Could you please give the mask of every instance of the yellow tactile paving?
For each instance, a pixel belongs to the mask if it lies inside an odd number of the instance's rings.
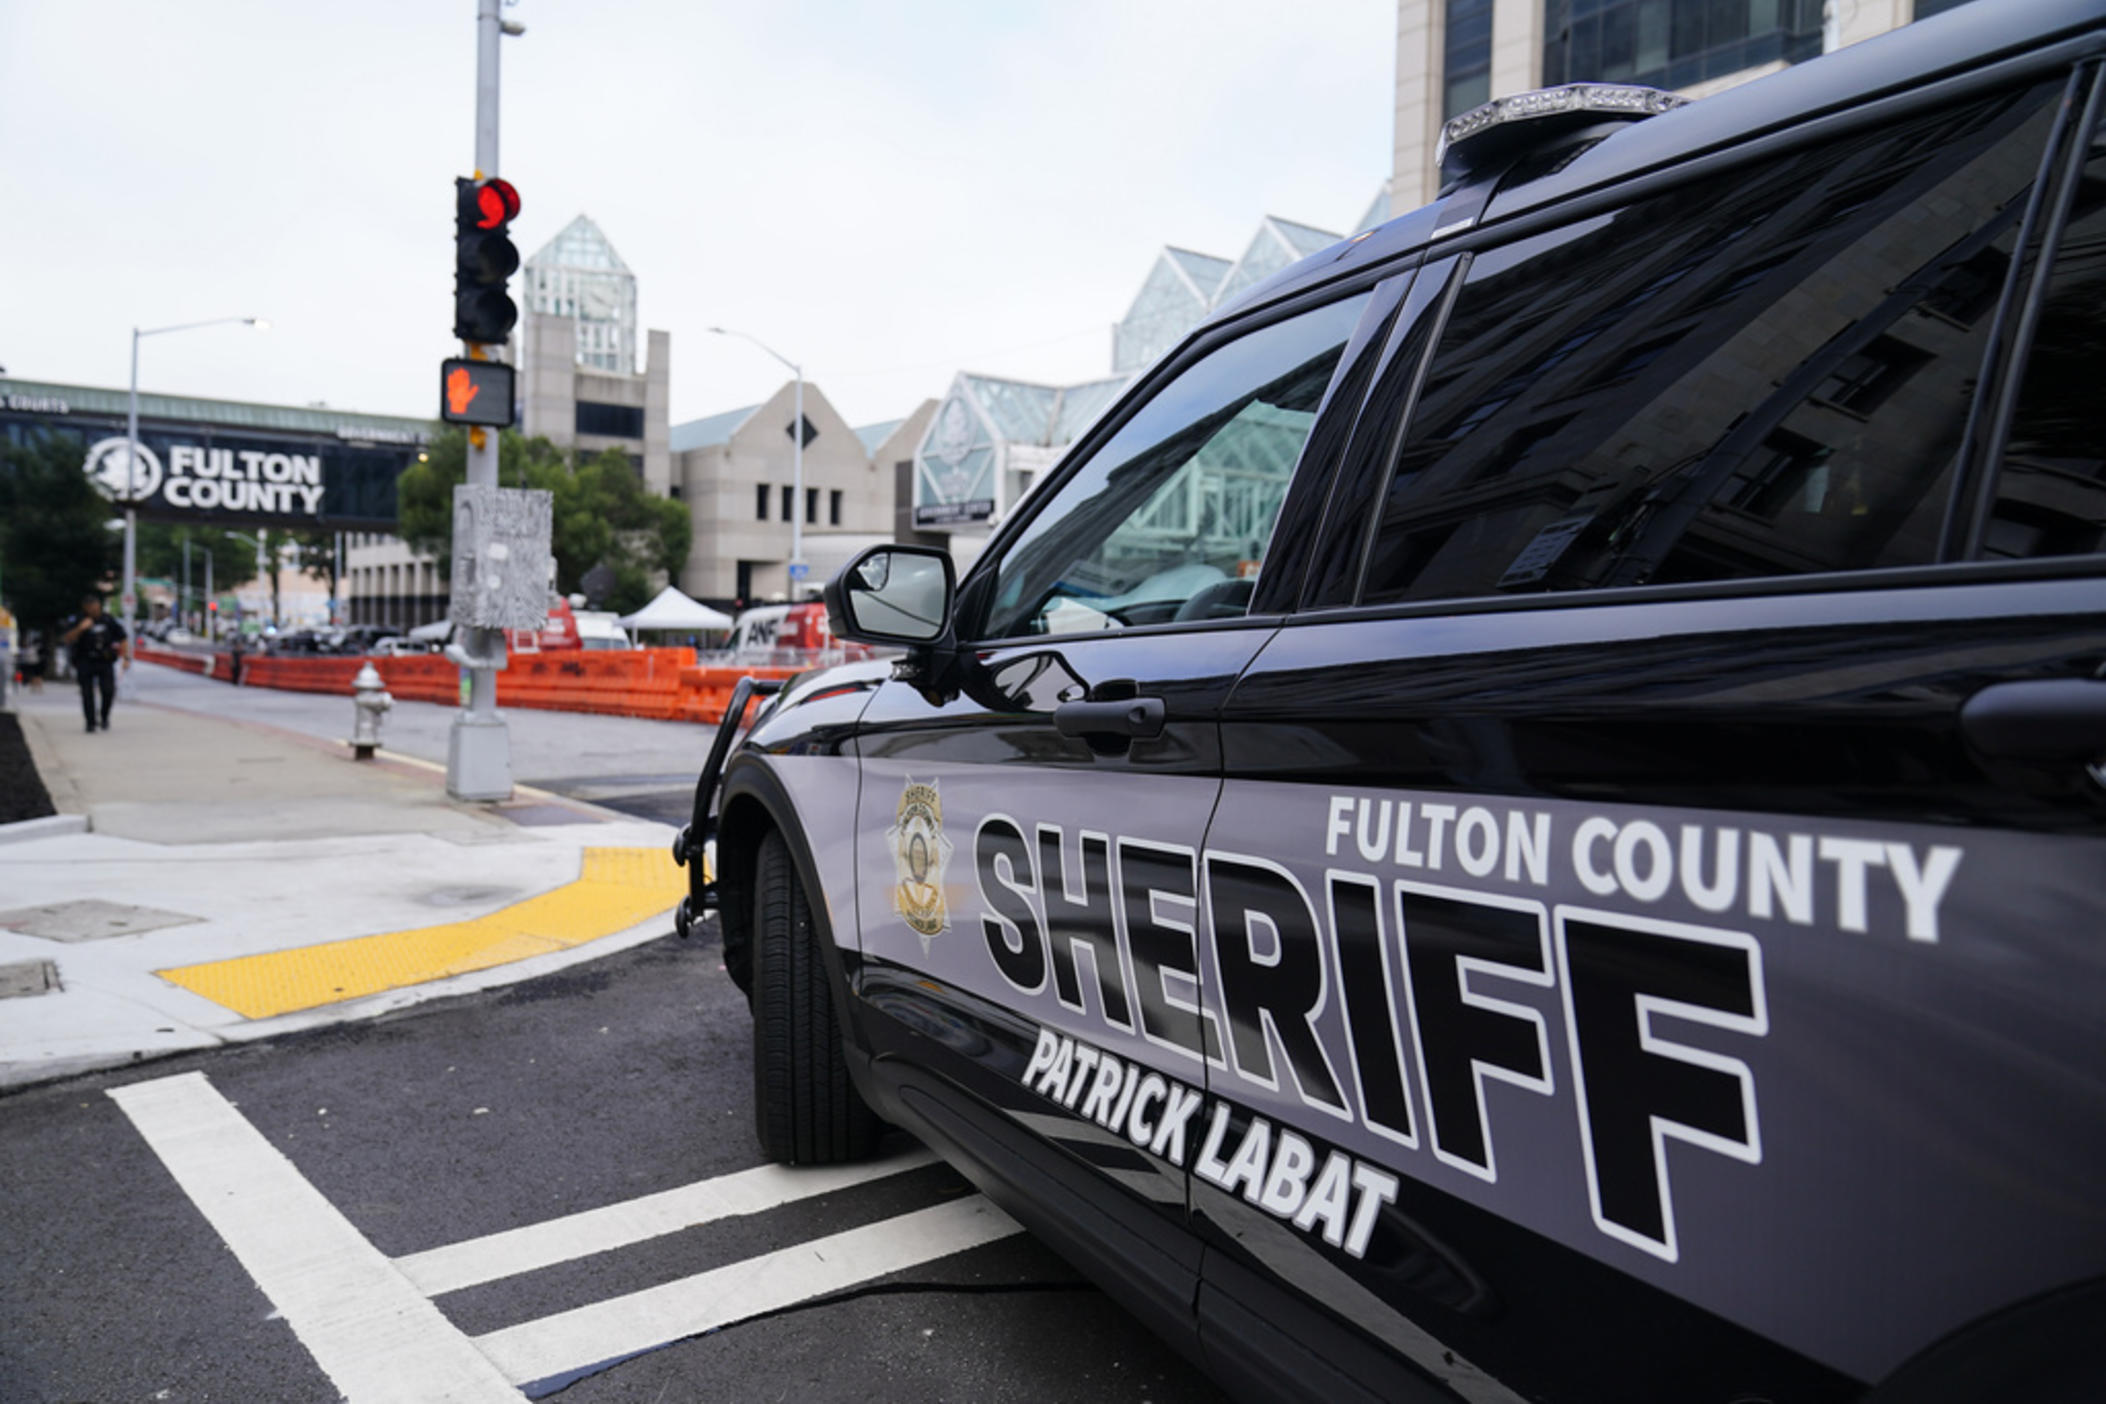
[[[479,918],[159,971],[162,977],[248,1018],[263,1018],[352,999],[567,948],[622,931],[670,909],[686,891],[686,875],[663,848],[589,848],[583,851],[578,880]]]

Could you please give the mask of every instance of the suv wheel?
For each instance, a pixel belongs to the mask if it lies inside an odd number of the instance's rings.
[[[757,1132],[764,1152],[773,1161],[797,1164],[831,1163],[867,1157],[875,1148],[882,1125],[849,1080],[826,969],[817,943],[809,905],[781,833],[771,832],[763,840],[757,857],[752,930],[755,1100]]]

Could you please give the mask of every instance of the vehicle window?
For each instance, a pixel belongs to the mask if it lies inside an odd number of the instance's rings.
[[[1362,293],[1260,329],[1214,351],[1171,381],[1124,424],[1037,514],[1000,563],[984,638],[1095,631],[1177,620],[1234,617],[1244,613],[1292,474],[1328,384],[1370,297]]]
[[[2106,398],[2100,392],[2101,368],[2106,366],[2106,131],[2095,138],[2054,263],[2030,351],[1997,484],[1997,495],[1983,538],[1983,554],[1992,557],[2037,557],[2097,553],[2106,542]]]
[[[1933,561],[1951,474],[2000,286],[2062,83],[1997,95],[1750,166],[1533,238],[1477,254],[1438,346],[1382,506],[1362,597],[1366,602],[1758,577]]]

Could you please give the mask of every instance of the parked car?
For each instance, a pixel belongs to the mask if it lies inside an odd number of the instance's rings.
[[[682,922],[719,905],[725,967],[751,993],[761,1147],[799,1164],[865,1155],[888,1120],[908,1129],[1241,1396],[1539,1402],[2106,1399],[2106,838],[2105,431],[2094,386],[2106,289],[2106,5],[2006,0],[1966,6],[1702,101],[1596,83],[1501,100],[1450,121],[1437,201],[1288,269],[1196,329],[1083,437],[959,582],[942,552],[877,547],[828,587],[836,634],[907,654],[806,675],[780,691],[701,789],[683,855],[715,847],[717,882],[696,871]]]
[[[343,652],[353,654],[369,654],[377,652],[377,646],[384,640],[400,637],[401,631],[391,626],[366,624],[348,626],[342,632],[340,647]]]
[[[580,648],[594,650],[625,650],[636,647],[627,632],[618,622],[618,615],[610,611],[576,610],[573,615]]]

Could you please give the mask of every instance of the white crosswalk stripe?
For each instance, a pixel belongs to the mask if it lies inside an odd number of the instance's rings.
[[[923,1168],[936,1160],[923,1150],[874,1164],[818,1169],[763,1167],[391,1260],[381,1253],[198,1072],[109,1089],[109,1093],[350,1404],[518,1401],[520,1386],[546,1385],[687,1337],[905,1270],[1019,1233],[1020,1228],[980,1195],[967,1196],[471,1339],[445,1318],[432,1297],[634,1244],[715,1220],[758,1212]]]
[[[354,1404],[469,1404],[498,1400],[517,1402],[519,1395],[483,1354],[197,1072],[109,1090],[110,1094],[287,1322],[335,1387]]]
[[[771,1164],[631,1200],[395,1259],[395,1266],[426,1294],[434,1296],[626,1246],[724,1218],[757,1213],[937,1163],[933,1154],[918,1150],[912,1154],[860,1165],[792,1169]]]
[[[478,1337],[474,1342],[511,1380],[524,1385],[568,1375],[677,1340],[906,1269],[1020,1232],[1019,1227],[983,1197],[975,1195],[800,1244],[655,1287]]]

